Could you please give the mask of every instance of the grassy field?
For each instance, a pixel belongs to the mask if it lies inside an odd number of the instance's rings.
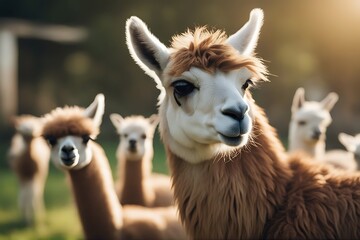
[[[4,163],[7,149],[9,143],[3,143],[0,147],[0,155],[2,163],[0,165],[0,240],[19,239],[82,239],[82,233],[80,224],[70,191],[70,187],[67,182],[64,173],[50,165],[49,175],[47,180],[45,192],[45,203],[47,211],[44,223],[34,227],[27,227],[22,223],[18,209],[17,202],[17,190],[18,188],[16,179],[14,175]],[[154,171],[158,172],[167,173],[167,168],[164,151],[159,139],[155,139],[154,145],[155,149]],[[104,148],[106,152],[113,170],[115,178],[115,169],[116,163],[115,154],[117,142],[107,142],[100,139],[99,142]]]

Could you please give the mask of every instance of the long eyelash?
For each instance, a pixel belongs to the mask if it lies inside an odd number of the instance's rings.
[[[177,98],[176,95],[175,91],[173,91],[173,95],[175,100],[179,107],[180,105],[181,107],[181,104]]]
[[[245,90],[250,86],[248,85],[254,85],[253,81],[251,79],[247,79],[249,80],[245,80],[247,81],[243,84],[242,89]]]
[[[85,135],[83,137],[82,135],[83,141],[83,143],[86,143],[90,141],[90,140],[93,141],[95,140],[89,136]]]

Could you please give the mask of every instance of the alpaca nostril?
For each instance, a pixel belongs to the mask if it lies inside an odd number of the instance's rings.
[[[313,135],[313,139],[319,139],[322,133],[320,130],[314,130]]]
[[[130,139],[129,142],[129,146],[130,150],[135,150],[136,149],[136,145],[137,141],[134,139]]]
[[[73,146],[67,145],[65,146],[63,146],[61,150],[63,152],[68,154],[72,152],[72,150],[73,152],[75,148]]]
[[[66,166],[70,166],[74,164],[76,158],[75,147],[70,145],[66,145],[61,148],[61,157],[62,163],[66,165]]]
[[[248,106],[246,105],[242,106],[235,106],[222,109],[221,112],[225,115],[230,117],[236,120],[242,120],[247,112],[248,110]]]

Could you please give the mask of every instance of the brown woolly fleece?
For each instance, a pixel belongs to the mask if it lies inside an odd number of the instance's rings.
[[[144,167],[141,160],[135,160],[131,161],[123,160],[124,161],[121,167],[125,169],[118,171],[123,173],[120,179],[118,180],[122,182],[122,188],[118,189],[118,194],[120,201],[122,205],[134,204],[137,205],[148,206],[152,205],[155,195],[151,186],[147,186],[148,184],[142,180],[146,177],[147,171],[144,172]]]
[[[121,239],[136,239],[140,240],[147,239],[152,239],[157,240],[162,239],[167,240],[172,239],[185,240],[186,236],[184,228],[182,227],[178,218],[177,212],[177,208],[172,206],[168,207],[150,208],[139,206],[132,205],[128,205],[123,208],[124,222],[124,226],[121,233]]]
[[[151,163],[152,159],[144,159],[136,160],[119,159],[120,164],[119,165],[120,186],[117,190],[122,205],[132,204],[150,207],[162,207],[174,205],[173,198],[173,194],[171,190],[171,184],[170,177],[162,174],[156,174],[151,172],[152,163]]]
[[[17,175],[19,179],[22,183],[32,180],[36,178],[42,178],[44,182],[47,176],[49,159],[50,159],[50,153],[48,145],[44,139],[40,137],[41,125],[40,119],[31,115],[22,115],[20,116],[14,117],[13,122],[14,127],[16,130],[11,142],[11,148],[8,155],[10,165],[12,169]]]
[[[360,239],[360,173],[350,174],[325,165],[317,165],[310,160],[300,155],[294,155],[289,157],[289,166],[293,174],[287,185],[286,201],[279,207],[276,213],[268,223],[264,231],[265,236],[270,239]]]
[[[42,138],[38,137],[33,138],[25,137],[18,133],[13,136],[12,143],[12,147],[17,148],[13,145],[15,145],[22,141],[26,144],[26,148],[24,151],[17,153],[11,153],[9,156],[9,162],[12,169],[17,176],[20,182],[24,183],[32,180],[36,178],[41,178],[45,180],[47,176],[49,160],[50,156],[48,146],[46,142]]]
[[[330,239],[360,239],[360,175],[350,175],[325,166],[320,166],[310,161],[306,161],[303,156],[293,156],[287,159],[284,149],[261,109],[253,103],[254,115],[254,128],[250,142],[245,147],[198,164],[191,164],[176,156],[167,147],[167,153],[173,178],[173,184],[175,199],[178,205],[181,219],[185,225],[188,236],[193,239],[313,239],[317,238]],[[163,131],[162,136],[167,136]],[[166,126],[160,129],[166,130]]]

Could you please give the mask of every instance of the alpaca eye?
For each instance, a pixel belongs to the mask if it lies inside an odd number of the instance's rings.
[[[298,120],[298,125],[303,126],[307,123],[305,122],[307,121],[301,120],[299,122]]]
[[[146,134],[142,134],[141,137],[142,139],[146,139]]]
[[[242,88],[244,91],[251,85],[253,85],[253,81],[249,79],[247,80],[246,81],[242,86]]]
[[[46,136],[45,139],[52,147],[56,145],[57,143],[57,139],[53,136]]]
[[[91,141],[91,137],[88,135],[83,135],[82,138],[84,144],[87,144],[89,141],[90,139]]]
[[[128,134],[122,134],[123,137],[126,138],[128,137]]]
[[[191,83],[187,81],[183,80],[179,80],[172,83],[172,87],[174,88],[174,93],[173,91],[174,97],[178,105],[181,106],[181,103],[179,102],[179,98],[184,97],[188,95],[193,92],[196,87]]]

